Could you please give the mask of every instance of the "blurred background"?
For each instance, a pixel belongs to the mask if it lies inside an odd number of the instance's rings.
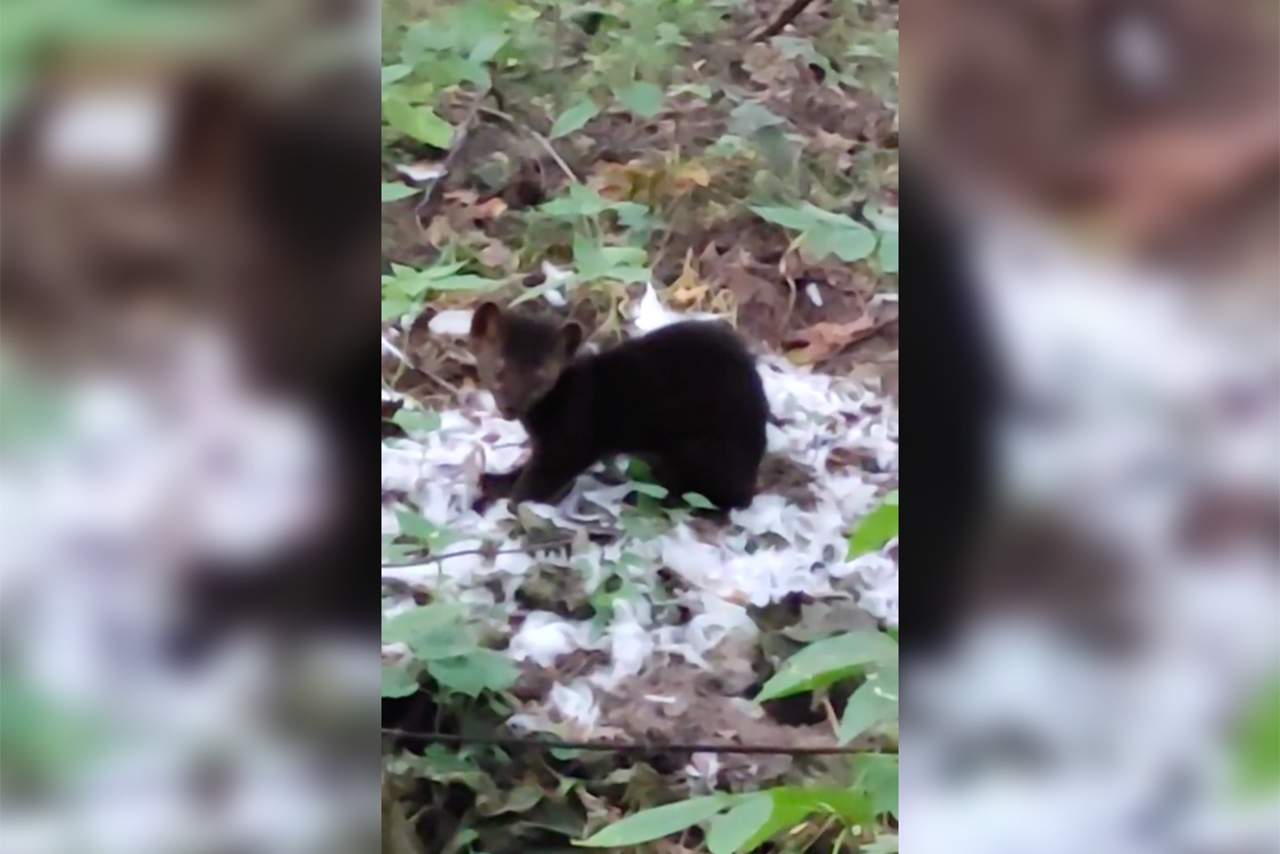
[[[908,668],[902,739],[902,846],[908,851],[1273,851],[1280,847],[1280,634],[1280,342],[1277,337],[1280,135],[1276,3],[1186,0],[918,0],[904,10],[901,65],[903,128],[916,173],[965,227],[964,251],[1008,388],[998,423],[998,499],[965,559],[964,628],[929,667]]]
[[[370,2],[170,3],[91,0],[5,0],[0,7],[0,527],[0,852],[333,852],[371,849],[379,769],[373,763],[373,594],[350,573],[360,534],[351,506],[360,450],[348,404],[363,376],[363,316],[377,242],[372,209],[379,9]],[[1276,3],[1265,0],[912,0],[901,64],[905,127],[923,176],[968,225],[967,251],[1013,393],[1000,432],[1000,503],[972,556],[964,605],[972,619],[939,660],[908,672],[917,712],[903,723],[902,836],[912,852],[1266,852],[1280,847],[1280,588],[1280,315],[1276,308],[1280,138]]]
[[[0,542],[0,852],[342,852],[375,850],[378,816],[374,589],[350,573],[359,535],[353,512],[360,453],[350,403],[360,363],[372,374],[374,351],[360,338],[375,322],[377,119],[378,7],[371,2],[175,3],[116,0],[5,1],[0,10],[2,41],[0,372]]]

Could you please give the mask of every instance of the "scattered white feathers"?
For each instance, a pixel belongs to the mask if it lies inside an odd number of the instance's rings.
[[[500,419],[487,395],[480,395],[469,409],[441,412],[439,429],[404,440],[388,440],[383,447],[383,490],[407,498],[429,522],[462,538],[422,565],[383,568],[383,576],[430,588],[452,599],[500,609],[515,607],[513,594],[541,565],[578,580],[590,591],[612,574],[624,577],[639,597],[616,600],[606,620],[579,623],[544,611],[526,614],[507,651],[515,659],[547,666],[576,649],[606,651],[609,663],[552,693],[547,701],[556,718],[590,728],[599,711],[589,698],[675,657],[702,667],[725,639],[756,635],[745,605],[763,606],[797,592],[819,597],[855,597],[872,614],[896,625],[898,614],[898,574],[891,548],[847,562],[847,535],[897,478],[897,413],[891,401],[856,380],[814,373],[767,355],[759,367],[772,411],[784,425],[769,427],[770,451],[784,454],[814,472],[809,507],[777,494],[760,494],[749,509],[732,513],[732,526],[710,538],[699,537],[686,521],[662,533],[631,533],[623,500],[632,487],[606,484],[600,467],[581,478],[558,506],[524,505],[516,513],[503,501],[482,515],[470,510],[481,460],[486,471],[512,468],[522,456],[525,436],[519,424]],[[576,539],[572,553],[507,550],[491,558],[480,553],[485,542],[511,547],[510,532],[517,524],[552,527]],[[657,571],[664,567],[684,580],[679,600],[691,617],[679,626],[657,620],[652,602],[665,597]],[[665,309],[650,285],[632,317],[633,334],[642,334],[688,317]],[[616,530],[619,539],[604,546],[590,542],[587,531]],[[397,507],[384,508],[383,533],[398,532]],[[537,729],[541,715],[530,711],[519,723]],[[842,460],[874,460],[861,468]],[[399,609],[402,601],[392,596],[386,606]]]

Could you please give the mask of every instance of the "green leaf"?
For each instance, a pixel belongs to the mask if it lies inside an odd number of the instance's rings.
[[[396,535],[382,535],[382,563],[403,563],[411,560],[417,549],[408,545],[394,542]]]
[[[453,535],[418,514],[405,510],[397,510],[396,515],[400,530],[404,535],[430,546],[438,548],[443,544],[454,539]]]
[[[707,100],[711,99],[714,95],[714,91],[711,87],[704,84],[692,83],[686,84],[678,84],[671,89],[671,95],[676,96],[683,94],[690,94],[702,99]]]
[[[392,665],[384,664],[382,668],[382,690],[381,697],[386,698],[399,698],[409,696],[419,690],[416,678],[410,674],[407,667],[401,663]]]
[[[581,129],[600,112],[600,108],[593,100],[585,99],[566,109],[554,122],[548,138],[557,139]]]
[[[639,493],[660,500],[664,498],[668,495],[668,490],[657,484],[642,482],[632,484],[633,489]]]
[[[652,211],[645,205],[633,202],[624,201],[615,203],[611,206],[621,227],[629,231],[628,239],[635,241],[635,245],[644,246],[648,245],[648,239],[657,223],[657,219]]]
[[[580,234],[574,238],[574,261],[579,280],[584,282],[610,280],[632,283],[649,282],[652,273],[642,265],[646,259],[645,251],[637,247],[624,246],[620,247],[602,246]]]
[[[503,281],[470,274],[465,274],[438,279],[427,283],[427,289],[434,291],[469,291],[482,292],[492,290],[502,286]]]
[[[837,741],[843,745],[870,729],[882,723],[896,721],[898,716],[897,683],[896,671],[890,676],[890,671],[871,672],[866,680],[849,699],[842,717]]]
[[[558,282],[550,279],[541,285],[523,290],[520,294],[511,301],[510,305],[513,306],[536,299],[553,290],[557,290],[567,285],[567,282]]]
[[[384,322],[398,319],[414,311],[416,307],[415,303],[403,297],[384,298],[382,301],[382,308],[381,317]]]
[[[514,684],[519,674],[516,664],[508,657],[498,652],[482,648],[478,648],[464,655],[427,661],[427,670],[443,687],[470,697],[477,697],[486,690],[502,692]]]
[[[847,559],[851,560],[859,556],[878,550],[899,534],[899,516],[898,493],[896,490],[887,496],[884,502],[862,519],[849,538],[849,548]]]
[[[579,184],[571,184],[568,196],[551,200],[540,206],[540,212],[555,217],[568,219],[597,216],[612,208],[613,204],[599,195],[593,188]]]
[[[893,754],[864,753],[853,757],[853,768],[857,787],[867,793],[876,816],[890,814],[896,818],[898,811],[899,767],[898,756]]]
[[[1280,785],[1280,680],[1274,679],[1268,681],[1253,707],[1249,711],[1234,745],[1236,758],[1238,781],[1237,788],[1246,796],[1273,794]]]
[[[607,279],[625,284],[640,284],[650,282],[652,278],[652,271],[648,268],[619,266],[610,268],[606,273],[598,278]]]
[[[741,844],[738,850],[742,852],[751,852],[782,832],[787,831],[801,824],[816,808],[814,801],[791,787],[777,787],[767,792],[771,802],[767,818],[750,838]]]
[[[883,633],[872,631],[848,633],[813,643],[798,652],[785,662],[781,670],[765,683],[756,699],[757,703],[823,688],[856,674],[868,664],[881,664],[895,662],[897,658],[897,645]]]
[[[460,625],[460,619],[455,611],[438,604],[417,607],[399,614],[383,623],[382,628],[382,642],[387,644],[402,643],[412,646],[417,638],[444,628],[452,631]]]
[[[701,494],[691,492],[682,494],[682,499],[690,506],[698,509],[709,510],[713,510],[717,508],[713,503]]]
[[[853,263],[869,257],[876,250],[877,240],[874,232],[859,222],[846,218],[846,222],[822,224],[806,231],[802,239],[803,246],[819,259],[832,255],[847,263]]]
[[[735,854],[752,850],[746,847],[748,842],[755,838],[770,821],[773,811],[773,799],[767,791],[750,796],[726,812],[713,817],[710,822],[706,839],[707,848],[713,854]]]
[[[811,212],[795,208],[754,206],[750,209],[763,219],[791,230],[803,232],[815,226],[817,222]]]
[[[663,838],[703,822],[730,806],[736,799],[721,793],[688,800],[638,812],[602,830],[578,844],[585,847],[621,847],[637,845]]]
[[[418,274],[429,280],[440,280],[452,276],[465,266],[465,262],[455,262],[453,263],[436,265],[424,269],[419,273],[412,268],[398,265],[393,265],[392,269],[398,274]]]
[[[897,232],[881,232],[878,256],[878,262],[882,271],[887,274],[897,274],[899,270],[899,236]]]
[[[464,291],[483,292],[502,286],[503,281],[470,274],[454,274],[464,264],[458,263],[429,268],[420,271],[397,265],[392,266],[393,274],[382,278],[383,287],[393,287],[406,296],[417,298],[423,296],[429,291]]]
[[[868,826],[873,816],[869,800],[865,794],[857,790],[829,787],[781,786],[767,791],[773,803],[769,818],[759,829],[739,850],[745,852],[753,850],[784,831],[788,831],[798,826],[813,814],[833,814],[839,817],[848,825]]]
[[[402,64],[394,64],[396,65],[384,66],[381,70],[381,84],[383,88],[391,85],[408,76],[413,71],[408,65]]]
[[[110,745],[115,735],[104,722],[88,713],[65,705],[41,691],[22,676],[10,671],[0,673],[0,747],[5,755],[6,773],[29,776],[48,782],[61,782],[64,775],[73,775]]]
[[[511,813],[520,814],[530,812],[546,795],[538,786],[524,785],[510,789],[503,789],[491,798],[482,796],[477,802],[476,811],[478,815],[488,818]]]
[[[651,468],[645,461],[637,458],[629,458],[627,468],[627,475],[630,480],[643,483],[653,483],[654,480]]]
[[[450,124],[435,114],[434,110],[427,106],[414,106],[399,100],[389,100],[383,106],[383,115],[390,126],[414,139],[440,149],[448,149],[452,143],[454,130]]]
[[[391,420],[407,432],[421,434],[433,432],[439,429],[441,424],[441,415],[436,412],[425,412],[403,408],[396,412]]]
[[[748,101],[734,108],[730,114],[729,131],[736,136],[751,137],[766,128],[777,127],[787,124],[785,119],[773,113],[760,103],[753,101]]]
[[[615,92],[618,101],[631,112],[645,118],[651,118],[661,112],[664,96],[663,90],[653,83],[640,81]]]
[[[395,182],[382,182],[381,199],[383,203],[398,201],[417,194],[419,190],[401,183]]]
[[[505,34],[494,32],[482,36],[472,49],[468,58],[472,63],[488,63],[506,43],[510,39]]]
[[[829,787],[807,787],[797,787],[796,795],[800,799],[807,799],[815,805],[816,811],[826,812],[837,816],[847,825],[866,826],[872,822],[873,816],[869,800],[864,793],[851,788]]]

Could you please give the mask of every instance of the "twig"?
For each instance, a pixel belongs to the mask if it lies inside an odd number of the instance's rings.
[[[798,296],[798,288],[793,278],[788,273],[786,269],[786,263],[788,255],[797,249],[802,239],[802,235],[792,240],[778,261],[778,271],[788,285],[789,291],[787,309],[781,325],[782,329],[786,329],[794,312],[795,306]]]
[[[575,183],[582,184],[581,180],[563,159],[551,144],[549,139],[527,124],[504,112],[483,106],[479,108],[481,113],[503,120],[515,127],[528,133],[548,154],[556,163],[559,168]]]
[[[386,336],[381,337],[383,350],[396,358],[403,363],[407,361],[404,353],[387,339]]]
[[[421,743],[495,746],[505,748],[529,747],[544,750],[582,750],[632,754],[667,753],[703,753],[757,755],[821,756],[826,755],[853,755],[871,752],[897,752],[893,751],[872,751],[851,745],[805,746],[762,745],[756,744],[571,741],[530,737],[468,736],[458,734],[424,733],[382,727],[382,735],[408,739]]]
[[[443,184],[447,178],[454,163],[470,137],[474,122],[488,93],[483,91],[475,99],[460,127],[458,132],[441,165],[441,174],[434,179],[415,208],[415,218],[420,228],[424,220],[429,221],[434,215],[441,196]]]
[[[529,553],[563,547],[572,544],[576,538],[576,534],[572,537],[550,541],[546,543],[505,549],[493,549],[482,547],[473,549],[426,556],[409,561],[386,563],[381,564],[382,569],[420,566],[432,563],[440,563],[450,558],[472,555],[489,556],[493,555]]]
[[[750,36],[750,41],[757,42],[771,38],[779,34],[790,24],[811,4],[812,0],[794,0],[791,4],[784,8],[774,20],[767,25]]]

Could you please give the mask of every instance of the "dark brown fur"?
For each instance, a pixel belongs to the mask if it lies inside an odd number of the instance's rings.
[[[519,501],[553,502],[564,494],[578,475],[603,458],[626,453],[648,461],[656,478],[675,499],[689,492],[701,494],[722,510],[748,507],[754,496],[757,473],[766,447],[767,400],[752,356],[732,330],[718,323],[690,322],[675,324],[594,355],[581,356],[576,352],[584,337],[582,325],[504,311],[491,302],[477,309],[470,333],[482,384],[493,393],[503,417],[519,419],[531,438],[532,455],[527,464],[507,473],[482,475],[480,509],[499,497]]]

